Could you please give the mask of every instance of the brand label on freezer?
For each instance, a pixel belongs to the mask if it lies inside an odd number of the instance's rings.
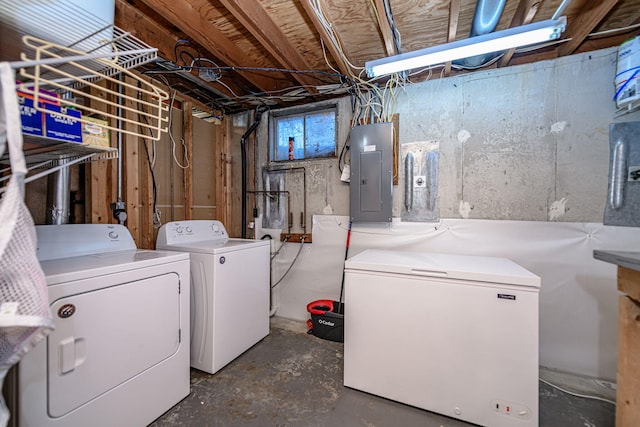
[[[516,300],[516,296],[515,295],[507,294],[500,294],[500,293],[496,295],[499,299]]]

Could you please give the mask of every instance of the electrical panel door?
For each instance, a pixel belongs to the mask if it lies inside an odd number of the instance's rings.
[[[351,172],[350,187],[350,217],[352,222],[391,222],[392,217],[393,131],[393,124],[389,122],[358,126],[352,129],[350,135],[351,162],[350,167]]]

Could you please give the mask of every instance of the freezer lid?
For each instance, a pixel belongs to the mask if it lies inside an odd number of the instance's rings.
[[[506,258],[498,257],[475,256],[424,252],[409,252],[369,249],[348,259],[345,264],[345,271],[361,271],[403,274],[426,277],[432,277],[525,286],[540,288],[540,278],[516,263]]]
[[[257,247],[269,246],[271,243],[267,240],[258,240],[234,238],[231,238],[223,241],[215,240],[178,243],[171,245],[161,246],[157,246],[158,249],[162,249],[187,252],[218,255],[225,253]]]

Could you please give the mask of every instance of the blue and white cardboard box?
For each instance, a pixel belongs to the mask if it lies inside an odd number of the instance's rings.
[[[50,105],[46,107],[53,112],[45,114],[45,137],[64,141],[82,143],[82,125],[80,120],[81,114],[79,111],[57,106]]]
[[[33,101],[34,100],[22,97],[18,97],[22,126],[22,130],[23,134],[43,136],[43,114],[34,108]]]

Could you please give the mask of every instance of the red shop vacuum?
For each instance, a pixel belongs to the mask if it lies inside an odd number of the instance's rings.
[[[340,342],[344,342],[344,304],[342,301],[345,277],[343,269],[340,297],[338,301],[332,300],[317,300],[307,304],[307,310],[310,314],[311,319],[307,319],[308,333],[320,338]],[[350,241],[351,229],[351,221],[349,224],[346,243],[345,260],[347,260]]]

